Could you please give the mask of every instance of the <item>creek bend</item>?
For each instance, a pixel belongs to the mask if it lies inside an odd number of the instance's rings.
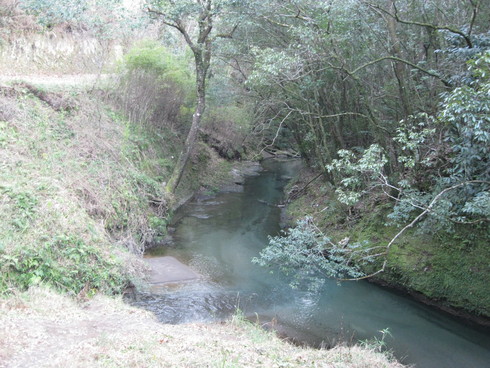
[[[175,324],[193,322],[219,321],[227,318],[239,308],[247,315],[264,323],[275,321],[275,328],[281,333],[297,341],[317,346],[382,337],[379,331],[388,328],[392,336],[385,338],[388,346],[402,363],[431,368],[488,367],[490,360],[490,331],[474,327],[404,296],[366,282],[344,282],[340,286],[334,281],[328,281],[320,294],[314,294],[300,290],[292,290],[281,276],[250,262],[267,243],[267,236],[279,234],[281,210],[272,204],[280,203],[283,189],[289,177],[294,176],[300,163],[292,161],[281,162],[270,160],[263,163],[264,169],[259,175],[246,177],[243,193],[222,193],[215,197],[191,202],[180,209],[179,218],[173,238],[174,246],[155,249],[148,257],[173,256],[205,277],[201,280],[182,284],[155,288],[150,292],[138,292],[131,303],[152,311],[162,322]]]

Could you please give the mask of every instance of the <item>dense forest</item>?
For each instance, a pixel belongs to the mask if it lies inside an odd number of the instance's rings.
[[[285,237],[274,239],[257,262],[264,264],[278,264],[286,272],[295,274],[295,283],[313,274],[311,285],[318,285],[318,275],[356,280],[377,275],[388,269],[391,247],[410,230],[412,238],[429,236],[435,244],[454,244],[460,252],[475,253],[486,260],[489,229],[489,89],[490,35],[488,27],[490,5],[482,1],[388,1],[211,1],[151,2],[147,9],[154,20],[181,35],[192,51],[196,68],[197,106],[186,143],[187,148],[193,145],[208,96],[212,112],[232,107],[249,113],[254,147],[261,151],[301,156],[317,175],[311,180],[323,183],[323,197],[335,198],[334,209],[312,216],[314,211],[302,210],[309,216]],[[383,220],[391,229],[391,237],[365,245],[365,233],[352,242],[348,232],[370,214],[374,208],[378,211],[379,232],[383,232]],[[478,261],[464,277],[474,284],[474,278],[486,283],[489,269]],[[452,300],[454,304],[488,315],[487,303],[473,300],[468,304]],[[341,223],[347,237],[336,241],[324,235]],[[434,267],[431,259],[422,261],[426,271]],[[446,299],[445,293],[434,293],[438,299]],[[433,249],[415,249],[419,252],[433,253]],[[291,191],[289,200],[302,195]],[[451,261],[443,267],[457,268]],[[436,284],[432,288],[452,288]],[[214,125],[214,129],[232,129]],[[474,293],[482,297],[483,289]]]
[[[144,274],[140,256],[151,246],[164,244],[175,210],[197,193],[216,194],[230,179],[230,168],[241,161],[258,161],[273,157],[302,159],[304,169],[287,185],[283,203],[287,225],[281,235],[272,237],[260,256],[250,261],[281,270],[295,287],[318,291],[327,277],[346,282],[365,279],[403,290],[428,303],[488,326],[490,315],[490,94],[490,3],[486,0],[155,0],[137,1],[107,0],[0,0],[0,296],[7,298],[32,286],[47,285],[83,300],[98,293],[120,294],[129,286],[141,285]]]

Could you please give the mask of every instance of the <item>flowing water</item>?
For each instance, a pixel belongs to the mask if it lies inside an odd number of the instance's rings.
[[[289,177],[294,175],[300,163],[269,161],[260,175],[247,178],[243,193],[224,193],[212,198],[192,202],[181,209],[173,238],[174,246],[157,250],[158,255],[170,255],[189,265],[205,277],[201,281],[174,286],[163,287],[150,293],[139,293],[134,303],[154,312],[162,322],[177,323],[223,320],[240,308],[246,314],[263,323],[273,324],[281,332],[290,338],[316,346],[330,346],[339,341],[348,342],[381,337],[380,330],[388,328],[391,334],[386,339],[388,346],[403,363],[414,363],[419,367],[449,368],[490,367],[490,332],[464,323],[410,299],[366,282],[347,282],[340,285],[330,280],[319,295],[299,290],[292,290],[281,276],[251,263],[251,258],[255,257],[267,243],[267,236],[279,234],[280,210],[275,204],[280,202],[284,185]]]

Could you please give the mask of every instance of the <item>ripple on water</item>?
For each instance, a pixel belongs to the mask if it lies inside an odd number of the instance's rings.
[[[206,322],[226,319],[231,314],[237,310],[239,302],[239,297],[236,293],[225,290],[217,286],[212,286],[207,283],[196,283],[192,285],[185,285],[175,290],[175,288],[170,288],[166,291],[162,288],[162,293],[137,293],[130,304],[141,307],[154,313],[161,322],[172,324],[179,324],[193,322]]]

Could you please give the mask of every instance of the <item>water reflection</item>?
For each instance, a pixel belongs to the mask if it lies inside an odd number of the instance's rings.
[[[177,287],[160,289],[158,293],[138,294],[135,303],[153,311],[161,321],[168,323],[179,323],[221,320],[230,316],[238,307],[253,318],[258,318],[261,323],[274,325],[281,333],[316,346],[324,345],[330,346],[340,341],[353,341],[381,336],[378,331],[389,328],[392,335],[388,340],[389,345],[404,363],[417,363],[417,367],[490,367],[490,332],[473,328],[412,300],[365,282],[345,283],[339,286],[334,282],[327,282],[322,294],[313,294],[299,290],[291,290],[283,278],[249,262],[266,244],[268,235],[276,235],[279,231],[280,209],[275,206],[281,200],[283,187],[289,178],[294,175],[300,163],[269,163],[269,167],[259,176],[249,178],[245,184],[243,193],[226,193],[214,198],[191,203],[181,210],[181,218],[174,235],[174,246],[165,250],[165,254],[175,257],[205,276],[205,280]]]

